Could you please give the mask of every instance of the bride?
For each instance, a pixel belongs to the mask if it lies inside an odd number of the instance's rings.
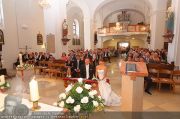
[[[96,68],[96,77],[99,79],[98,82],[99,91],[102,98],[105,100],[104,105],[109,106],[119,106],[120,104],[120,97],[115,94],[112,90],[110,85],[107,81],[107,67],[105,65],[103,60],[99,60],[99,64]]]

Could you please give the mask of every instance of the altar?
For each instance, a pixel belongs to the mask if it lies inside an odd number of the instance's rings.
[[[38,110],[35,111],[57,111],[62,112],[63,110],[63,108],[58,107],[50,105],[43,103],[40,102],[39,105],[41,108]],[[4,104],[5,96],[6,98],[7,94],[0,93],[0,99],[1,97],[0,104],[0,112],[4,110]],[[23,97],[22,101],[21,105],[22,104],[26,105],[31,111],[32,105],[33,107],[32,103],[32,101],[31,103],[28,99],[24,99]]]

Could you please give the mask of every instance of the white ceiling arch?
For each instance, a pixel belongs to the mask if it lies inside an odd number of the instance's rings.
[[[97,12],[104,6],[111,3],[119,2],[123,2],[130,3],[134,2],[142,4],[145,4],[150,10],[154,8],[153,7],[150,1],[151,0],[99,0],[99,2],[96,6],[95,11],[94,9],[93,15],[97,14],[95,13]]]
[[[149,3],[149,0],[100,0],[103,1],[99,4],[94,12],[94,19],[95,27],[98,28],[102,26],[105,19],[109,15],[113,13],[114,12],[124,9],[130,9],[138,11],[142,13],[145,17],[148,23],[150,19],[149,15],[150,17],[150,11],[152,7],[151,8],[151,3]]]
[[[90,13],[88,5],[86,4],[84,0],[70,0],[70,2],[73,2],[75,4],[82,10],[84,18],[88,18],[86,19],[90,18]]]

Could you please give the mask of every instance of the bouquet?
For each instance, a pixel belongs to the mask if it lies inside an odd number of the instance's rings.
[[[6,82],[3,84],[2,85],[0,81],[0,88],[1,90],[5,89],[10,88],[10,84],[7,82]]]
[[[18,70],[29,70],[34,68],[34,65],[30,64],[22,64],[24,65],[19,65],[15,68]]]
[[[82,79],[80,78],[79,78],[77,83],[69,85],[68,86],[65,90],[65,93],[61,93],[59,96],[59,101],[58,99],[57,106],[67,109],[71,112],[85,112],[102,111],[104,109],[104,105],[103,103],[104,101],[99,94],[99,97],[98,94],[96,90],[92,90],[91,88],[92,86],[88,84],[83,83]]]

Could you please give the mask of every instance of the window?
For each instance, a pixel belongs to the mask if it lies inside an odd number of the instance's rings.
[[[77,19],[74,19],[73,22],[73,45],[80,45],[79,33],[80,31],[79,27],[79,23]]]
[[[3,28],[4,24],[3,9],[2,0],[0,0],[0,28]]]
[[[74,37],[76,35],[79,39],[79,23],[77,19],[74,19],[73,24],[73,33]]]

